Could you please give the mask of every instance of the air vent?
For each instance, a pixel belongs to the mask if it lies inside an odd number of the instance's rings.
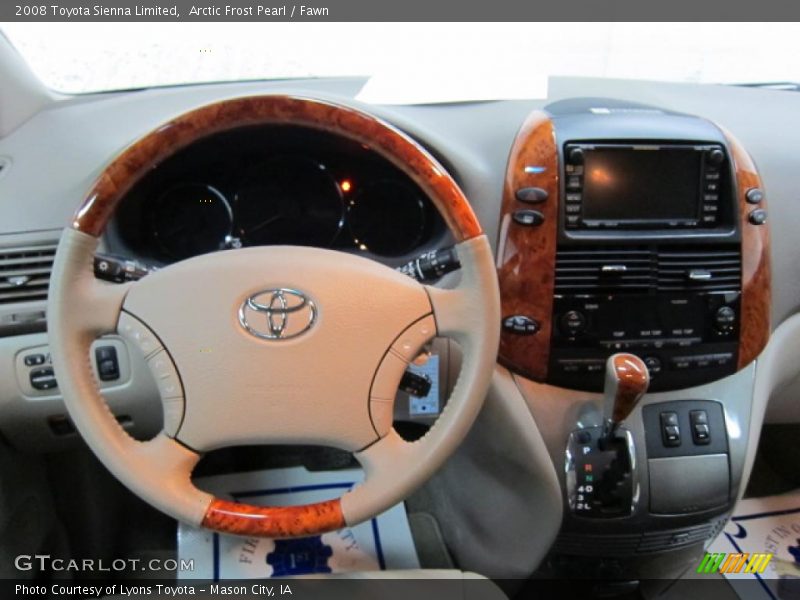
[[[741,261],[738,246],[714,247],[710,246],[656,245],[652,246],[589,247],[558,249],[556,260],[555,293],[560,294],[635,293],[646,293],[652,291],[719,291],[740,289],[741,279]]]
[[[45,246],[32,246],[20,248],[0,249],[0,304],[6,304],[46,299],[52,266],[57,245],[47,245]]]
[[[741,261],[738,246],[723,248],[695,247],[661,247],[657,254],[657,290],[662,291],[715,291],[740,289],[741,280]]]
[[[600,247],[561,249],[557,251],[556,264],[555,293],[562,294],[637,292],[646,292],[655,286],[653,254],[647,247],[630,247]]]

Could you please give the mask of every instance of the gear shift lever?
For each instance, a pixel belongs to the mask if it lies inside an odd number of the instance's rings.
[[[621,422],[627,418],[644,395],[649,385],[649,373],[643,361],[637,356],[626,353],[618,353],[609,357],[606,364],[606,373],[604,389],[604,412],[605,438],[610,439]]]

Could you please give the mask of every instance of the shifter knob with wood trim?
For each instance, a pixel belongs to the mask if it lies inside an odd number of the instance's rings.
[[[606,373],[604,389],[604,422],[611,423],[607,433],[611,436],[619,424],[627,418],[647,391],[649,384],[649,373],[645,364],[639,357],[626,353],[618,353],[609,357],[606,363]]]

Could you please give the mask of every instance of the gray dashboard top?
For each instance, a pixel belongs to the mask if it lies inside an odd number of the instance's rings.
[[[792,92],[724,86],[578,78],[551,78],[548,100],[476,102],[418,106],[361,106],[391,122],[419,140],[449,168],[468,196],[486,232],[495,242],[507,158],[514,138],[529,111],[557,100],[578,97],[613,98],[638,102],[709,118],[736,135],[752,155],[762,173],[769,204],[773,249],[773,327],[800,309],[800,241],[800,211],[795,208],[800,179],[793,150],[800,145],[800,96]],[[326,98],[358,106],[354,98],[364,83],[364,79],[344,78],[201,85],[82,96],[55,102],[0,140],[0,157],[9,157],[11,164],[0,181],[0,235],[62,229],[100,170],[128,144],[170,118],[195,107],[227,97],[265,93],[284,93]]]

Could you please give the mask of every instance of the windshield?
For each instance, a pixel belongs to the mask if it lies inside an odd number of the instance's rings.
[[[158,23],[136,24],[106,23],[8,23],[0,25],[35,73],[49,88],[69,94],[216,81],[337,76],[368,76],[380,80],[406,81],[410,84],[449,86],[460,97],[541,97],[548,76],[582,76],[690,82],[747,83],[800,81],[800,63],[796,60],[800,26],[796,24],[729,23],[236,23]]]

